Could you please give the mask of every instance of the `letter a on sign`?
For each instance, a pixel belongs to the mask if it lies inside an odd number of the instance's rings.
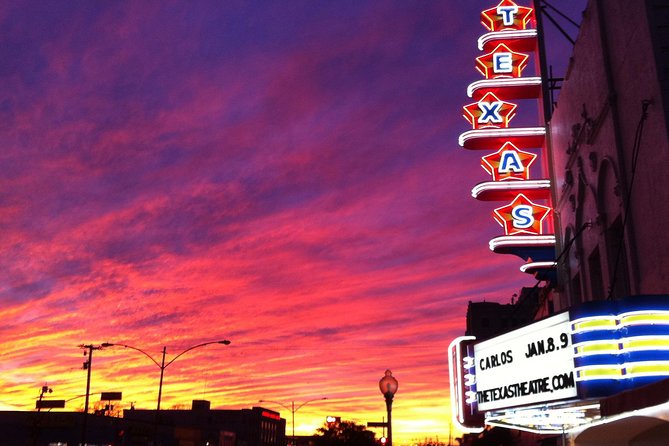
[[[530,177],[530,167],[537,157],[537,155],[520,150],[510,142],[506,142],[498,151],[492,154],[481,157],[481,165],[492,177],[494,181],[517,180],[528,180]]]
[[[505,174],[512,172],[524,172],[524,167],[520,159],[517,152],[511,151],[506,151],[502,153],[501,162],[499,168],[499,172]]]

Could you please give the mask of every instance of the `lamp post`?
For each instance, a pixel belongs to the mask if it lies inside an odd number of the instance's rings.
[[[386,446],[392,446],[392,422],[391,415],[393,398],[398,389],[398,381],[392,376],[392,372],[390,370],[386,370],[384,375],[379,382],[379,387],[381,392],[385,397],[387,412],[387,420],[388,433]]]
[[[295,401],[291,401],[291,406],[289,407],[284,404],[280,402],[268,400],[259,400],[259,403],[271,403],[276,404],[282,407],[291,412],[292,418],[291,424],[292,426],[292,443],[295,444],[295,413],[301,408],[307,404],[311,402],[323,400],[327,400],[327,397],[321,397],[323,398],[318,398],[306,401],[301,404],[296,408],[295,405]]]
[[[165,369],[180,357],[191,350],[213,344],[219,344],[228,345],[232,342],[228,340],[221,340],[219,341],[212,341],[198,344],[190,347],[178,354],[176,356],[166,363],[166,346],[163,347],[162,352],[162,358],[160,363],[152,356],[140,348],[124,344],[106,344],[106,346],[117,346],[131,349],[143,354],[151,360],[154,364],[160,368],[160,377],[156,412],[154,438],[154,444],[158,443],[158,438],[160,419],[160,411],[162,392],[164,373]]]
[[[180,357],[191,350],[213,344],[219,344],[228,345],[232,342],[228,340],[221,340],[219,341],[212,341],[199,344],[190,347],[178,354],[176,356],[166,363],[166,347],[165,345],[162,351],[162,359],[160,363],[152,356],[143,350],[139,348],[124,344],[112,344],[114,343],[102,344],[105,346],[117,346],[131,349],[143,354],[151,360],[154,364],[160,368],[160,376],[157,405],[157,413],[160,411],[162,392],[164,373],[165,369]]]

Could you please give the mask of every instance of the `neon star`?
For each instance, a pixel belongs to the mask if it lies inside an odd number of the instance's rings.
[[[471,123],[474,129],[491,127],[500,128],[508,128],[509,123],[514,116],[517,105],[509,102],[503,101],[496,97],[492,92],[487,92],[478,102],[467,105],[463,107],[465,119]]]
[[[505,206],[495,209],[493,215],[495,219],[504,229],[507,236],[511,235],[522,234],[543,235],[543,222],[551,212],[551,208],[533,203],[524,194],[519,194],[511,203]]]
[[[499,44],[492,52],[476,58],[477,62],[476,69],[487,79],[506,77],[519,78],[527,64],[529,55],[512,51],[504,44]]]
[[[506,30],[523,30],[528,29],[528,25],[530,25],[533,19],[533,8],[519,6],[511,0],[502,0],[498,6],[482,11],[481,16],[481,22],[486,28],[492,32]]]
[[[497,152],[481,157],[481,165],[492,177],[494,181],[519,180],[529,180],[530,176],[529,168],[536,159],[538,155],[520,150],[510,142],[506,142]]]

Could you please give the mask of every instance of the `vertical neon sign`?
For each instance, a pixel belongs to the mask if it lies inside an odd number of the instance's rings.
[[[505,235],[492,239],[490,245],[493,252],[517,254],[527,262],[520,270],[537,274],[539,269],[553,271],[555,241],[549,192],[550,180],[544,178],[532,179],[531,168],[535,161],[545,150],[545,126],[519,128],[510,125],[519,106],[514,100],[538,100],[541,94],[541,78],[523,76],[531,55],[525,52],[535,52],[537,47],[537,34],[533,8],[518,5],[513,0],[502,0],[495,6],[481,11],[481,23],[488,32],[479,39],[478,45],[483,54],[475,59],[475,68],[485,79],[470,84],[467,94],[477,101],[463,106],[463,115],[472,128],[460,136],[460,143],[465,149],[490,151],[481,157],[481,166],[491,176],[491,180],[477,185],[471,194],[480,200],[505,202],[493,210],[492,215],[502,228]],[[548,176],[543,171],[541,177]]]

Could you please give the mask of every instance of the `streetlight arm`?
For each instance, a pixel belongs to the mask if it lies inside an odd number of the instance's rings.
[[[305,405],[311,402],[321,400],[326,400],[328,397],[321,397],[323,398],[318,398],[306,401],[301,404],[295,409],[295,403],[293,400],[291,403],[291,407],[289,407],[280,402],[276,401],[266,400],[259,400],[260,403],[264,403],[263,402],[276,404],[282,407],[291,412],[292,418],[292,423],[291,421],[292,429],[292,438],[294,444],[295,436],[295,413],[301,408]]]
[[[260,400],[257,402],[262,403],[270,403],[278,405],[291,412],[292,414],[293,410],[289,407],[280,402],[268,400]]]
[[[306,401],[301,404],[296,408],[293,410],[296,412],[305,405],[309,403],[314,401],[325,400],[328,398],[326,397],[321,397],[323,398],[318,398]]]
[[[225,340],[221,341],[213,341],[207,342],[192,346],[185,350],[180,353],[173,358],[162,367],[160,368],[166,368],[170,365],[180,357],[186,353],[194,349],[208,345],[215,344],[220,344],[229,345],[231,341]],[[155,360],[153,361],[157,364]]]
[[[143,354],[144,355],[150,359],[157,367],[162,368],[160,363],[155,360],[152,356],[143,350],[139,348],[124,344],[107,344],[104,346],[118,346],[131,349]]]

